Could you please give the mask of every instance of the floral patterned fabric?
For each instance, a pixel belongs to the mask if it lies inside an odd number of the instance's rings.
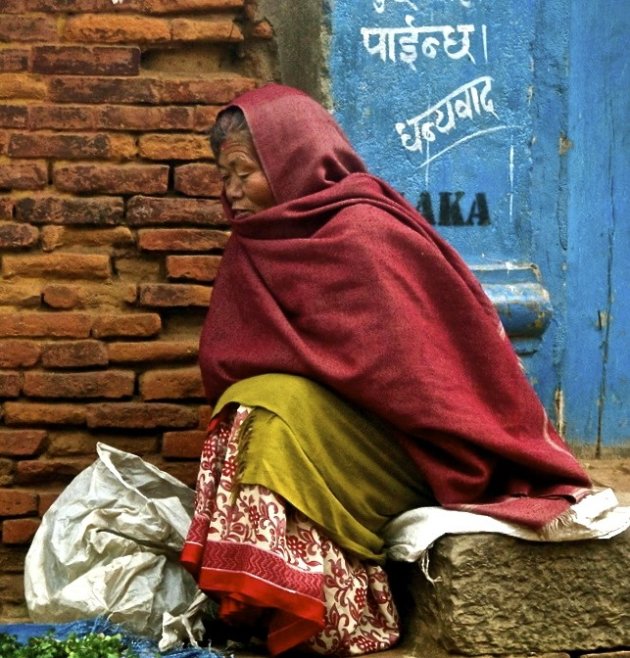
[[[272,491],[261,485],[239,484],[240,460],[247,450],[250,407],[227,408],[211,425],[201,458],[195,513],[182,554],[182,561],[195,575],[201,588],[219,601],[219,615],[227,622],[265,632],[268,650],[274,655],[292,648],[330,655],[354,655],[385,650],[398,640],[398,618],[385,573],[379,565],[368,563],[346,553],[304,516]]]

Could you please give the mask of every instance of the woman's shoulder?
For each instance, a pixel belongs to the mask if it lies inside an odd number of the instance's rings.
[[[366,235],[380,235],[385,237],[394,233],[407,232],[410,228],[390,211],[366,201],[360,201],[348,205],[339,210],[327,226],[332,230],[340,232],[347,236],[353,236],[360,238]]]

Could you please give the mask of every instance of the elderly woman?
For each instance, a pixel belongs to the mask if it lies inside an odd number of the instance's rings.
[[[429,504],[477,512],[539,528],[554,521],[590,489],[588,477],[554,430],[520,366],[493,307],[460,257],[395,190],[369,173],[331,116],[304,93],[273,83],[239,97],[220,114],[210,138],[224,182],[223,203],[232,228],[200,341],[200,364],[207,395],[215,410],[201,460],[196,511],[182,557],[203,590],[218,600],[220,618],[263,634],[272,655],[294,648],[328,654],[351,655],[387,649],[398,639],[398,619],[383,567],[383,526],[404,510]]]

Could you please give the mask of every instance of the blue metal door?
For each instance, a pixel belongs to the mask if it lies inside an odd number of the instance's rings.
[[[626,335],[630,322],[630,218],[629,113],[630,85],[630,13],[624,0],[505,0],[335,0],[331,5],[330,74],[334,112],[371,170],[395,185],[466,258],[492,298],[540,396],[554,420],[571,440],[600,446],[630,442],[630,351]]]
[[[565,402],[565,430],[570,439],[595,441],[599,450],[630,442],[630,54],[630,14],[628,3],[612,0],[584,1],[572,3],[569,94],[568,207],[566,342],[561,377],[561,384]]]

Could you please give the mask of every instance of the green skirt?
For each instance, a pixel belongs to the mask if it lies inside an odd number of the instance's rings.
[[[238,382],[224,392],[214,410],[215,415],[230,403],[254,408],[241,433],[239,481],[244,484],[262,485],[276,493],[322,528],[339,546],[360,558],[383,562],[385,558],[382,528],[393,518],[411,508],[435,504],[433,497],[416,469],[396,440],[392,429],[385,423],[369,416],[320,385],[301,377],[281,374],[266,374]]]

